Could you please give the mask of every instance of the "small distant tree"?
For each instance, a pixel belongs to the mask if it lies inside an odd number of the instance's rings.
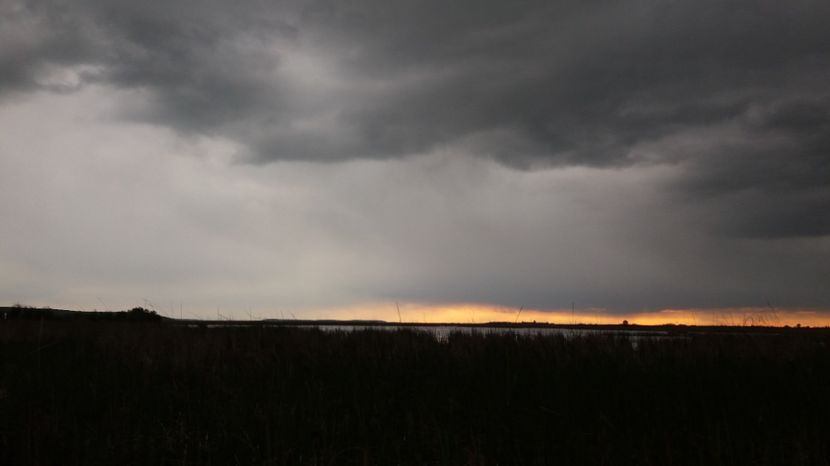
[[[131,320],[137,320],[154,321],[161,320],[161,316],[160,316],[154,311],[141,307],[135,307],[130,310],[126,312],[127,318]]]
[[[629,324],[628,320],[623,320],[622,323],[623,326],[628,326]]]

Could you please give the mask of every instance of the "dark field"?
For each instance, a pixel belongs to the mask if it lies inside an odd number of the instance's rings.
[[[168,323],[120,322],[0,321],[0,465],[148,464],[289,465],[372,464],[502,465],[605,464],[672,465],[830,465],[830,336],[826,331],[801,329],[778,332],[690,334],[683,337],[640,341],[636,349],[623,337],[598,336],[577,338],[452,335],[446,343],[412,330],[335,333],[293,328],[189,328]]]

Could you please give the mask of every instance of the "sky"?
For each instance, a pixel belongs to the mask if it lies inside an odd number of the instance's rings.
[[[152,307],[163,314],[205,318],[359,318],[466,321],[527,319],[617,321],[626,316],[644,321],[830,322],[830,19],[830,3],[825,0],[440,1],[420,0],[187,1],[143,2],[120,0],[0,0],[0,302],[92,310]]]

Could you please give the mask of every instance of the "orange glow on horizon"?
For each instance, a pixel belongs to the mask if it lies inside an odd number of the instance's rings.
[[[512,308],[471,303],[445,304],[396,303],[392,302],[333,309],[324,309],[309,313],[309,318],[348,320],[381,320],[389,322],[420,323],[472,323],[505,322],[567,324],[619,324],[626,320],[631,324],[649,325],[673,324],[706,326],[713,325],[740,326],[793,326],[797,325],[819,327],[830,326],[830,309],[796,309],[774,310],[764,308],[682,309],[668,309],[630,313],[611,313],[604,309],[555,309],[548,310]]]

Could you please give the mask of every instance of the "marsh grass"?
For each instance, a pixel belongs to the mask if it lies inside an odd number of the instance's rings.
[[[115,464],[260,464],[305,465],[352,464],[460,465],[637,464],[642,465],[827,464],[830,429],[830,338],[823,332],[796,332],[773,335],[695,335],[679,339],[640,340],[635,349],[626,338],[606,336],[575,338],[452,334],[444,343],[418,331],[363,331],[348,333],[292,328],[190,328],[163,323],[10,321],[0,324],[0,464],[48,465]]]

